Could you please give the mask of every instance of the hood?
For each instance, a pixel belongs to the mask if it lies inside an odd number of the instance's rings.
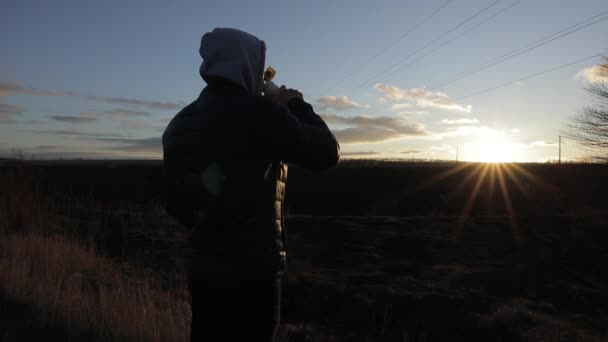
[[[200,69],[200,75],[208,84],[212,81],[218,79],[225,80],[235,84],[247,91],[249,94],[256,95],[261,94],[263,83],[262,79],[264,70],[266,46],[264,42],[251,34],[236,29],[228,28],[217,28],[203,35],[199,52],[203,60]]]

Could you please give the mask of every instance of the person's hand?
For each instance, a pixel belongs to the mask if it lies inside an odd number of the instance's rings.
[[[286,106],[291,99],[296,98],[303,99],[303,97],[302,93],[297,90],[289,88],[289,89],[282,85],[279,89],[279,93],[277,97],[276,98],[276,102],[284,106]]]

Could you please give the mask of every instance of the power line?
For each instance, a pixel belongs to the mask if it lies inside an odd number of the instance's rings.
[[[542,75],[556,70],[560,69],[592,59],[604,55],[601,53],[595,55],[574,61],[552,68],[520,78],[516,80],[511,81],[495,86],[488,88],[463,96],[453,99],[456,101],[471,97],[477,95],[495,90],[509,85]]]
[[[364,61],[356,67],[354,72],[348,74],[343,77],[333,85],[323,90],[322,93],[328,92],[328,91],[333,89],[344,81],[353,76],[365,66],[385,52],[397,44],[406,37],[412,32],[419,27],[423,25],[432,18],[444,8],[448,6],[448,5],[455,0],[448,0],[442,5],[429,15],[419,22],[414,25],[403,34],[368,59]]]
[[[597,19],[597,18],[608,13],[607,11],[601,13],[576,24],[572,25],[567,28],[550,35],[542,38],[512,51],[495,58],[490,61],[473,68],[467,71],[463,72],[427,87],[417,94],[403,98],[394,100],[375,108],[371,113],[374,113],[385,109],[392,105],[402,102],[404,100],[417,97],[425,93],[439,88],[456,81],[503,62],[527,52],[535,49],[561,38],[579,31],[585,28],[602,21],[608,19],[608,15]],[[594,21],[587,23],[592,20]]]
[[[495,17],[513,7],[521,2],[521,0],[517,0],[506,7],[496,12],[482,21],[464,31],[460,34],[445,42],[439,45],[433,49],[415,59],[411,62],[393,71],[396,72],[400,71],[405,68],[410,66],[432,53],[438,50],[444,46],[462,37],[471,31],[482,25]]]
[[[373,81],[385,74],[393,68],[398,65],[404,62],[417,53],[425,49],[431,45],[445,37],[447,35],[481,14],[497,4],[503,0],[496,0],[496,1],[482,9],[458,24],[443,33],[425,45],[404,57],[381,72],[366,80],[348,91],[347,95]]]
[[[455,76],[449,79],[430,86],[435,89],[443,86],[483,70],[517,56],[545,45],[563,37],[579,31],[587,27],[602,21],[608,19],[608,15],[591,22],[570,31],[569,30],[584,23],[595,19],[600,16],[608,13],[606,10],[605,12],[571,26],[565,29],[536,41],[493,60],[480,67],[477,67],[469,71]]]

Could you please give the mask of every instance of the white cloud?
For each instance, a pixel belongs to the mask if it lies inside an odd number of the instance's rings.
[[[555,142],[549,141],[535,141],[531,143],[528,145],[535,147],[552,147],[557,146],[559,145]]]
[[[589,82],[593,83],[597,83],[608,82],[608,65],[596,65],[594,66],[585,68],[576,73],[575,77],[578,78],[583,79]]]
[[[374,151],[355,151],[349,152],[341,151],[340,154],[342,156],[365,156],[380,155],[381,153]]]
[[[443,144],[445,145],[437,146],[432,146],[428,148],[431,150],[444,151],[448,151],[453,149],[453,147],[447,144]]]
[[[429,113],[427,111],[417,110],[413,110],[409,111],[405,111],[399,112],[396,114],[400,116],[409,115],[427,114]]]
[[[417,137],[422,136],[428,136],[430,133],[425,130],[422,124],[411,122],[406,117],[383,117],[357,116],[349,117],[334,115],[322,115],[323,119],[329,124],[334,124],[348,126],[342,129],[332,130],[339,142],[344,144],[374,142],[379,142],[403,138],[409,136]]]
[[[521,132],[519,129],[515,128],[511,129],[512,134],[513,133],[516,133],[517,134]]]
[[[439,138],[450,137],[463,136],[467,136],[471,135],[480,134],[491,129],[485,126],[456,126],[452,127],[448,127],[438,133],[434,134],[434,137]]]
[[[442,92],[433,92],[418,88],[404,89],[394,86],[378,83],[373,86],[374,88],[384,93],[384,96],[389,99],[395,101],[402,101],[399,103],[393,105],[393,109],[405,108],[398,105],[410,106],[415,105],[421,108],[437,108],[452,111],[459,111],[469,113],[473,110],[471,105],[465,106],[454,102],[448,95]],[[406,100],[411,102],[401,102]]]
[[[323,96],[316,100],[324,106],[324,107],[328,107],[333,108],[338,110],[342,110],[354,108],[364,108],[367,106],[362,105],[346,96],[339,97],[331,96]]]
[[[396,103],[391,106],[391,110],[392,109],[396,110],[409,108],[413,107],[413,105],[409,103]]]
[[[450,124],[448,125],[457,124],[474,124],[479,123],[479,120],[475,118],[462,118],[460,119],[443,119],[442,122],[444,124]]]

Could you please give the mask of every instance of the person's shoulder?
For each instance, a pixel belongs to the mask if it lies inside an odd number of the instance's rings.
[[[255,96],[250,96],[249,99],[251,105],[262,108],[280,110],[282,106],[281,106],[273,101],[267,97],[261,95],[257,95]]]
[[[255,113],[263,114],[264,116],[268,117],[283,116],[288,110],[285,106],[280,105],[268,98],[260,95],[261,96],[250,96],[248,99],[248,105],[249,109]]]

